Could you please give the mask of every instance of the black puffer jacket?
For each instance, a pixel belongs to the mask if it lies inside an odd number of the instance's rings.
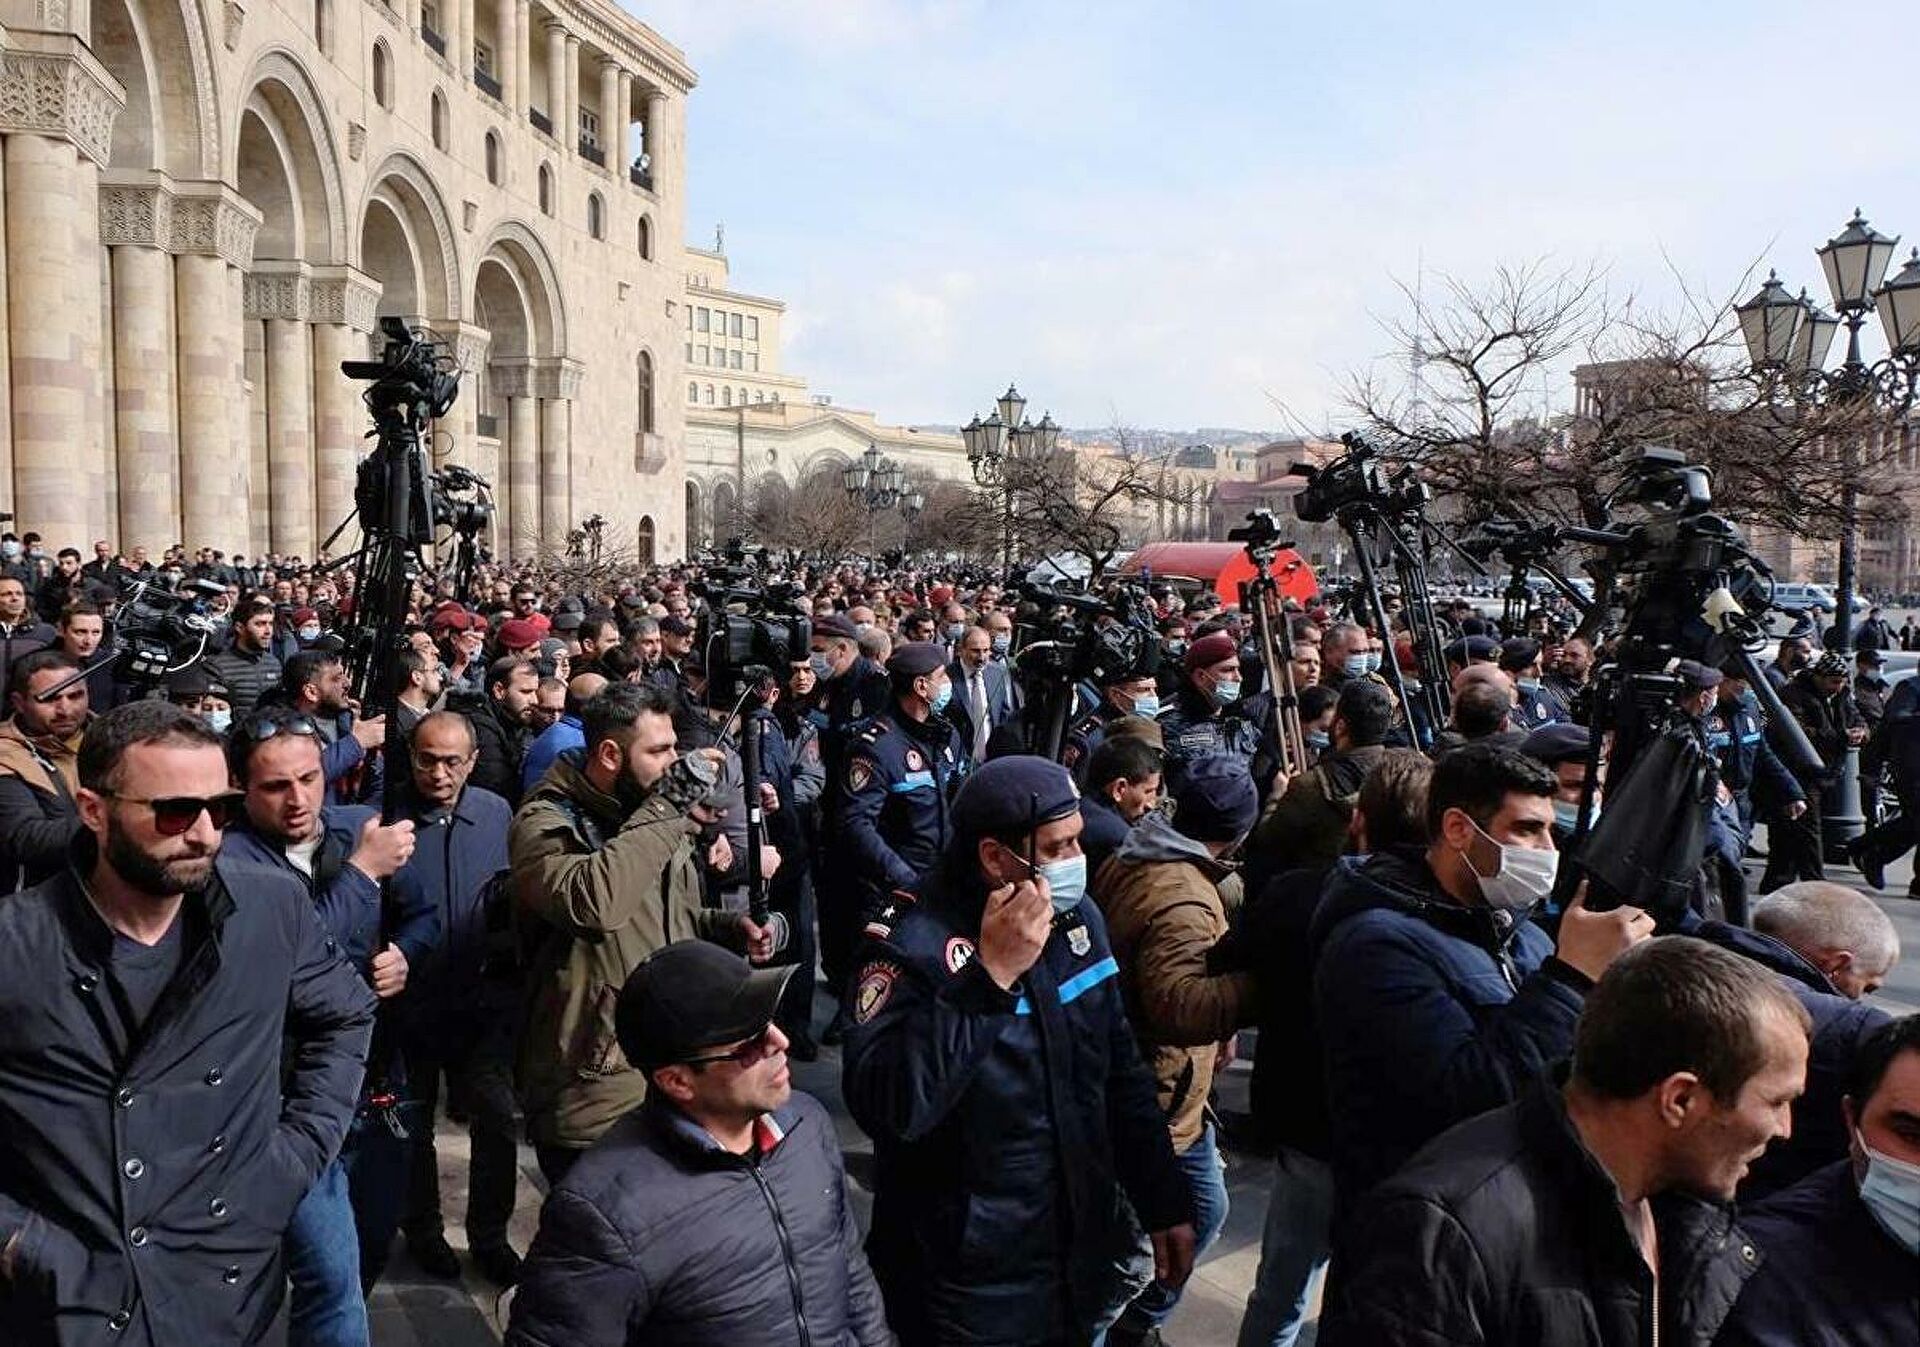
[[[268,651],[255,652],[242,649],[236,645],[209,657],[205,662],[206,668],[228,687],[233,717],[236,724],[252,712],[265,694],[280,681],[282,670],[281,661]]]
[[[645,1343],[653,1347],[867,1347],[891,1342],[878,1289],[861,1251],[831,1117],[813,1098],[796,1092],[787,1106],[755,1126],[755,1150],[747,1156],[724,1151],[697,1124],[654,1098],[622,1120],[586,1153],[548,1199],[520,1281],[506,1339],[507,1347],[604,1347]]]
[[[1439,1138],[1361,1205],[1335,1249],[1332,1297],[1319,1327],[1319,1347],[1642,1347],[1656,1340],[1665,1347],[1708,1347],[1762,1256],[1726,1208],[1670,1193],[1653,1199],[1661,1269],[1657,1340],[1653,1333],[1655,1282],[1620,1212],[1618,1189],[1574,1133],[1557,1088],[1544,1081],[1514,1103],[1462,1124]]]

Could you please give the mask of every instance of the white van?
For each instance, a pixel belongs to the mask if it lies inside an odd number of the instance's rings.
[[[1834,593],[1826,587],[1818,584],[1792,583],[1778,583],[1773,589],[1773,604],[1780,609],[1801,610],[1816,607],[1830,613],[1837,611],[1837,603]]]

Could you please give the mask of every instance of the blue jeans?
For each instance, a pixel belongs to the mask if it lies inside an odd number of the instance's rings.
[[[1207,1121],[1198,1140],[1176,1159],[1193,1201],[1196,1259],[1208,1249],[1221,1232],[1228,1214],[1228,1194],[1213,1124]],[[1181,1291],[1149,1281],[1123,1312],[1118,1322],[1127,1329],[1139,1331],[1165,1323],[1180,1299]],[[1149,1270],[1152,1266],[1151,1239],[1143,1233],[1140,1244]]]
[[[1283,1146],[1276,1152],[1274,1178],[1268,1201],[1259,1266],[1237,1339],[1237,1347],[1293,1347],[1305,1319],[1314,1281],[1323,1274],[1329,1257],[1335,1195],[1332,1170],[1325,1162]]]
[[[359,1239],[350,1199],[346,1167],[338,1158],[325,1169],[296,1208],[282,1243],[291,1290],[287,1347],[370,1347],[370,1329],[361,1287]]]

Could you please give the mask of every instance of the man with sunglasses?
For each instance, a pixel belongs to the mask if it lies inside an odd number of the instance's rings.
[[[321,733],[311,717],[279,711],[258,714],[237,727],[228,750],[233,784],[245,792],[245,811],[226,838],[230,853],[300,881],[337,950],[358,970],[383,1002],[404,990],[411,966],[426,959],[440,936],[438,909],[409,876],[395,878],[389,893],[398,915],[383,944],[381,881],[395,877],[414,850],[414,824],[404,820],[386,826],[372,807],[325,805]],[[380,1121],[352,1133],[340,1159],[297,1209],[287,1235],[288,1273],[294,1287],[288,1334],[291,1347],[365,1343],[367,1330],[362,1288],[376,1280],[399,1217],[399,1182],[374,1170],[383,1153],[362,1143]]]
[[[772,1021],[792,967],[754,971],[744,960],[702,940],[664,946],[636,967],[619,994],[615,1017],[621,1049],[652,1085],[645,1103],[613,1126],[551,1193],[513,1306],[507,1347],[620,1347],[658,1340],[721,1347],[792,1341],[871,1347],[892,1343],[877,1286],[862,1254],[832,1118],[822,1104],[791,1089],[785,1036]]]
[[[336,1154],[353,1113],[373,1020],[373,997],[340,959],[298,884],[222,850],[222,829],[238,810],[218,738],[195,716],[163,701],[143,700],[116,709],[93,723],[79,747],[76,800],[83,826],[66,871],[0,904],[0,1096],[0,1343],[31,1344],[76,1341],[207,1346],[256,1342],[270,1327],[282,1296],[280,1237],[292,1210]]]

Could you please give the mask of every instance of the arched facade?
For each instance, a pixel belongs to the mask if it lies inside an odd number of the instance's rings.
[[[88,5],[44,5],[0,31],[0,223],[9,298],[0,356],[0,505],[55,544],[185,545],[310,557],[349,509],[366,412],[338,364],[368,354],[380,316],[428,325],[464,370],[462,396],[431,438],[436,458],[464,462],[495,481],[502,505],[495,545],[519,554],[561,545],[582,500],[634,537],[646,517],[664,558],[685,552],[684,405],[657,392],[681,381],[677,265],[683,224],[685,61],[641,24],[596,16],[590,26],[538,0],[492,6],[449,0],[431,32],[418,0],[241,7],[204,0],[94,0]],[[594,154],[544,128],[575,126],[585,109],[601,129]],[[651,353],[651,425],[637,396],[636,354]],[[644,220],[657,229],[651,262],[632,246]],[[590,348],[569,345],[569,328],[594,333]],[[637,435],[635,458],[610,449]],[[544,177],[551,216],[533,195]],[[493,59],[475,74],[481,44]],[[386,73],[374,88],[376,49]]]

